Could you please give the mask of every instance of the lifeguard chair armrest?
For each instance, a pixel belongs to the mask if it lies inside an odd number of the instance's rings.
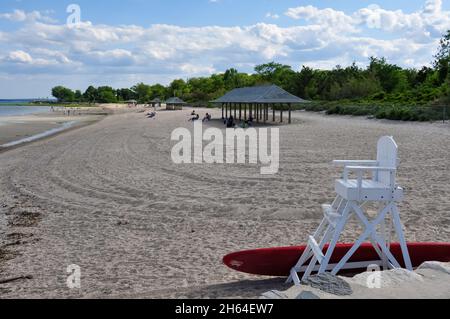
[[[347,171],[381,171],[396,172],[397,170],[397,168],[387,167],[367,166],[346,166],[345,169]]]
[[[366,171],[376,172],[383,171],[394,173],[398,170],[396,168],[388,167],[379,167],[373,166],[375,167],[369,166],[346,166],[344,170],[344,180],[348,181],[348,177],[349,173],[353,171],[358,173],[358,189],[362,189],[363,177],[363,172]],[[396,186],[395,185],[395,179],[393,175],[391,173],[391,178],[390,182],[392,187]]]
[[[365,166],[374,166],[378,165],[378,161],[374,160],[335,160],[332,162],[334,166],[340,167],[344,166],[356,166],[360,165]]]

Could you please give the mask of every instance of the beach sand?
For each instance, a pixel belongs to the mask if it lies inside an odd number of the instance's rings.
[[[258,297],[269,289],[288,290],[281,279],[249,276],[228,270],[221,262],[223,255],[238,250],[303,244],[321,220],[321,204],[330,202],[334,196],[333,184],[340,172],[329,164],[334,159],[371,159],[375,157],[376,142],[381,135],[393,135],[399,144],[401,161],[399,183],[405,188],[406,198],[400,207],[408,241],[450,241],[450,169],[449,124],[404,123],[296,112],[293,125],[280,126],[280,172],[273,176],[261,176],[259,166],[243,165],[175,165],[171,159],[171,132],[179,126],[193,128],[188,121],[190,110],[177,112],[159,112],[156,120],[147,120],[143,114],[123,114],[110,116],[95,124],[71,131],[0,154],[0,279],[21,276],[33,277],[0,285],[0,297],[75,298],[205,298]],[[73,264],[81,266],[81,289],[68,289],[66,283],[68,266]],[[355,229],[347,229],[342,241],[355,239]],[[220,111],[214,111],[213,116],[220,117]],[[199,110],[203,114],[210,110]]]

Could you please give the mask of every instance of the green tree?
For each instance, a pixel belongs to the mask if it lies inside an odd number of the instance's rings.
[[[98,93],[98,102],[103,103],[117,103],[117,98],[116,93],[114,89],[108,86],[102,86],[104,87],[100,87],[97,89]]]
[[[158,84],[151,86],[152,95],[152,99],[157,98],[163,100],[166,98],[167,92],[166,94],[166,89],[163,85],[159,84]]]
[[[446,34],[444,34],[440,41],[440,46],[438,50],[438,52],[435,56],[435,59],[434,64],[436,68],[440,65],[442,60],[447,60],[447,62],[450,58],[450,30],[448,30]]]
[[[80,90],[76,90],[75,92],[75,96],[74,97],[76,102],[82,102],[83,98],[83,96]]]
[[[136,98],[135,94],[132,89],[127,88],[117,89],[117,99],[120,101],[128,101],[132,100]]]
[[[378,59],[380,58],[371,57],[370,60],[369,71],[380,81],[381,85],[385,92],[390,93],[394,92],[396,90],[405,90],[407,87],[407,79],[406,75],[399,66],[387,63],[385,58]]]
[[[178,97],[183,98],[184,95],[190,93],[190,91],[186,82],[182,79],[177,79],[173,81],[172,82],[169,86],[168,90],[170,95]]]
[[[75,99],[75,94],[71,89],[61,86],[57,86],[52,89],[52,94],[58,101],[59,102],[73,102]]]
[[[264,80],[273,83],[276,74],[286,70],[292,70],[290,66],[285,65],[273,62],[269,63],[255,66],[255,72]]]
[[[89,86],[83,95],[84,100],[90,103],[96,103],[98,100],[98,92],[96,88],[92,86]]]
[[[147,85],[143,83],[139,83],[132,88],[132,89],[135,94],[136,100],[137,98],[138,103],[147,103],[151,100],[152,94],[152,90],[151,86]]]

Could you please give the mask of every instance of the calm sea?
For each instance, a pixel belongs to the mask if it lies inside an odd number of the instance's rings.
[[[46,106],[13,106],[10,104],[14,104],[27,103],[31,100],[0,100],[0,117],[11,116],[20,116],[38,113],[50,112],[50,107]]]

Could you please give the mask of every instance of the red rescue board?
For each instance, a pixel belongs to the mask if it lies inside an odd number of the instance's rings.
[[[292,269],[298,261],[306,248],[306,246],[301,246],[297,247],[288,247],[260,249],[243,251],[230,254],[224,257],[223,263],[233,270],[254,275],[288,277]],[[450,262],[450,243],[409,243],[408,247],[413,267],[416,268],[426,261],[431,261]],[[359,262],[379,260],[379,258],[371,243],[366,243],[361,246],[348,262]],[[354,244],[338,244],[330,261],[331,264],[338,263],[351,248]],[[391,251],[394,256],[403,267],[404,265],[400,244],[396,243],[391,245]],[[325,246],[324,252],[329,247]]]

